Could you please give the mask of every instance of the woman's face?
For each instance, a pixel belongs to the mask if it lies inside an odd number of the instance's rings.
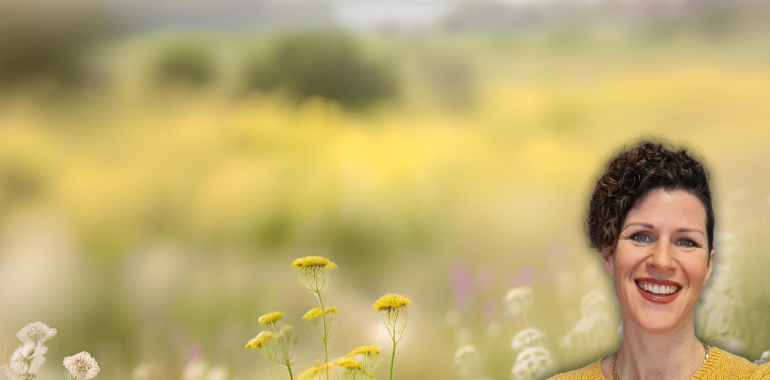
[[[604,260],[607,271],[614,277],[615,287],[624,318],[630,318],[647,333],[664,334],[683,328],[692,321],[693,310],[702,288],[708,280],[712,269],[714,252],[708,246],[708,238],[706,234],[706,212],[701,202],[690,193],[680,190],[670,191],[656,189],[649,192],[628,212],[621,230],[614,254],[610,255],[606,251]]]

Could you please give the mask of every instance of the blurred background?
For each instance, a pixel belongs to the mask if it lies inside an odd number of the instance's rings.
[[[620,315],[613,287],[598,254],[589,248],[583,225],[591,191],[609,158],[641,136],[656,136],[693,149],[709,167],[717,222],[716,269],[696,308],[696,332],[701,339],[753,361],[770,348],[770,257],[767,253],[770,203],[770,6],[761,0],[336,0],[134,0],[1,0],[0,5],[0,314],[3,324],[0,361],[5,364],[18,343],[14,332],[37,319],[58,329],[39,378],[58,378],[62,356],[89,350],[101,365],[101,379],[271,379],[267,361],[242,347],[260,331],[258,316],[279,309],[296,328],[303,353],[295,374],[323,358],[323,348],[305,330],[301,316],[317,302],[297,281],[290,263],[299,256],[322,255],[337,263],[323,301],[339,308],[340,333],[330,347],[330,357],[340,357],[359,345],[374,345],[390,353],[390,340],[372,303],[387,292],[409,296],[409,331],[399,346],[395,379],[508,379],[518,358],[511,339],[527,326],[545,333],[541,343],[559,371],[573,370],[618,349]],[[525,313],[505,300],[509,289],[523,285],[533,290]],[[387,378],[388,358],[375,371],[376,378]],[[278,379],[289,378],[284,371],[272,371]]]

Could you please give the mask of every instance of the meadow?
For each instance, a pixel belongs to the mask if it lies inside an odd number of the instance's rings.
[[[387,292],[409,296],[409,330],[398,346],[394,379],[508,379],[516,371],[517,355],[529,345],[542,347],[529,353],[554,372],[575,369],[617,349],[620,315],[614,291],[599,254],[590,250],[583,225],[591,189],[610,156],[639,137],[654,136],[693,148],[711,170],[717,224],[715,274],[703,292],[696,313],[696,333],[704,341],[756,361],[770,343],[770,280],[767,276],[770,181],[766,175],[770,156],[770,33],[760,31],[714,38],[686,32],[665,38],[629,33],[560,33],[511,36],[447,35],[407,38],[381,36],[329,37],[331,49],[359,65],[343,66],[297,44],[300,57],[270,60],[278,45],[311,37],[198,31],[156,33],[113,40],[84,56],[91,73],[84,85],[69,89],[45,78],[0,93],[0,304],[5,322],[0,358],[9,358],[17,342],[14,333],[30,322],[41,321],[56,329],[40,379],[60,377],[60,358],[86,349],[102,368],[97,379],[271,379],[269,363],[245,345],[260,332],[259,316],[280,310],[304,350],[296,365],[299,373],[324,358],[324,346],[313,340],[301,317],[318,304],[296,280],[293,259],[314,255],[326,257],[340,267],[329,273],[324,301],[338,308],[339,330],[328,357],[339,358],[359,346],[376,346],[388,357],[392,341],[372,303]],[[302,82],[301,75],[316,79],[318,66],[334,81]],[[384,359],[371,375],[387,378],[389,361]],[[289,378],[274,369],[276,379]]]

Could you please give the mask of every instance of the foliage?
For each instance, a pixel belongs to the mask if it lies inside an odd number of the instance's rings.
[[[249,89],[266,90],[283,89],[301,101],[310,97],[322,97],[335,100],[348,107],[359,108],[394,97],[397,89],[395,73],[391,68],[366,56],[360,43],[353,36],[337,31],[311,31],[280,36],[266,58],[256,58],[246,64],[245,71],[246,82]]]

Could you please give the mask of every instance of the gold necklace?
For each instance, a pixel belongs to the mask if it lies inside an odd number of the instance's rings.
[[[617,353],[619,352],[619,348],[613,355],[612,369],[613,379],[614,380],[620,380],[617,374],[616,369],[616,361]],[[705,343],[701,342],[705,350],[706,354],[705,353],[704,363],[705,363],[709,356],[710,351],[710,347],[705,344]]]

